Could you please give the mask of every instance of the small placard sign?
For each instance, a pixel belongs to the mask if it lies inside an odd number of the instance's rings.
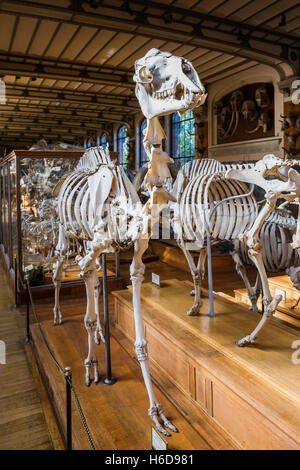
[[[151,441],[152,449],[155,450],[167,450],[168,446],[167,442],[159,433],[155,428],[153,425],[151,428]]]
[[[160,286],[160,277],[159,275],[152,272],[152,283],[158,286]]]
[[[281,303],[282,302],[286,302],[286,291],[283,290],[278,288],[275,288],[275,295],[281,295],[282,297]]]

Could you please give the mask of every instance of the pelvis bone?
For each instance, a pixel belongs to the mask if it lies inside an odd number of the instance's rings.
[[[194,108],[199,106],[205,102],[206,96],[205,89],[200,80],[197,73],[191,63],[185,59],[181,57],[174,56],[170,53],[162,52],[157,49],[152,49],[142,58],[135,62],[135,71],[134,80],[136,83],[136,95],[143,113],[148,119],[158,116],[171,114],[177,111],[182,114],[188,109]]]

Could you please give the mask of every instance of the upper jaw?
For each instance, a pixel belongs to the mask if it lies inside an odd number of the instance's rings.
[[[151,111],[152,117],[159,114],[169,114],[173,112],[194,108],[204,103],[207,96],[204,89],[198,88],[196,92],[195,87],[187,88],[180,82],[168,89],[155,91],[151,90],[149,98],[149,107]]]

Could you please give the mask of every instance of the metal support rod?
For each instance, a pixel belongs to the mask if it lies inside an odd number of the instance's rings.
[[[103,253],[101,256],[102,258],[102,271],[103,275],[102,279],[103,285],[103,299],[104,315],[105,337],[105,346],[106,368],[106,376],[103,381],[105,385],[113,385],[116,381],[116,379],[112,377],[111,372],[111,361],[110,338],[109,321],[108,300],[107,277],[106,254]]]
[[[66,450],[72,450],[72,413],[71,392],[72,376],[72,372],[70,367],[65,367],[64,372],[65,370],[66,388]]]
[[[15,287],[14,291],[15,295],[15,307],[18,307],[18,273],[17,268],[18,270],[17,258],[15,258],[14,261],[14,277]]]
[[[209,312],[208,317],[215,317],[216,315],[214,311],[213,290],[212,262],[211,249],[211,241],[209,231],[209,226],[207,222],[205,211],[204,210],[204,215],[205,223],[207,227],[206,229],[207,239],[207,258],[208,276],[209,298]],[[212,209],[210,213],[209,218],[210,219],[216,210],[218,206],[230,200],[235,199],[239,199],[243,197],[248,197],[253,193],[254,189],[254,184],[251,184],[251,188],[249,192],[245,194],[239,195],[230,196],[222,200],[217,202],[217,203]]]
[[[30,304],[29,285],[29,278],[28,273],[25,277],[26,281],[26,337],[25,342],[28,343],[30,342]]]
[[[211,317],[215,317],[216,315],[214,311],[213,290],[213,285],[212,266],[211,245],[210,235],[209,234],[207,230],[207,263],[208,277],[209,297],[209,311],[208,316]]]

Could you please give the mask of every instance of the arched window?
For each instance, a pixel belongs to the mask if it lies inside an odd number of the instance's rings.
[[[117,150],[119,153],[119,162],[127,169],[129,150],[129,138],[127,135],[127,127],[124,125],[119,128],[117,135]]]
[[[148,158],[144,148],[143,141],[144,137],[143,130],[146,129],[147,125],[147,120],[145,117],[141,122],[139,128],[139,147],[140,163],[140,167],[144,165],[148,160]]]
[[[107,149],[109,145],[108,141],[108,137],[106,132],[103,132],[100,137],[100,146],[101,146],[105,149]]]
[[[193,159],[195,155],[195,124],[192,110],[188,110],[185,114],[180,117],[177,112],[172,115],[172,157],[176,162],[180,162],[181,166],[188,161]]]
[[[86,148],[89,148],[93,146],[93,142],[92,138],[88,138],[86,141]]]

